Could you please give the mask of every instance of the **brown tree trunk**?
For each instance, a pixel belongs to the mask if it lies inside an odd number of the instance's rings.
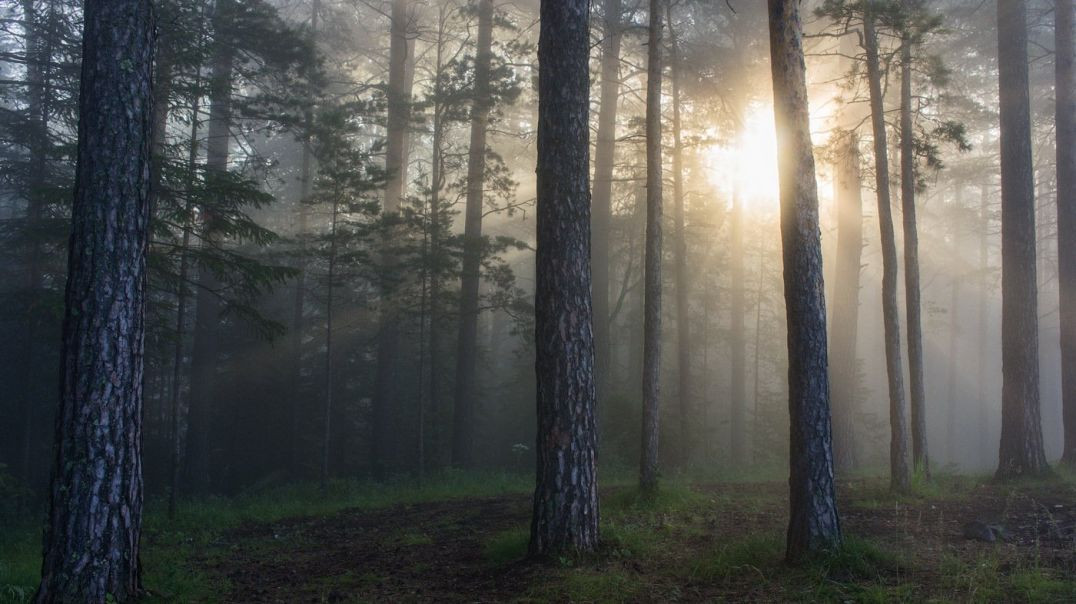
[[[480,267],[483,253],[482,223],[485,170],[486,138],[491,106],[490,87],[490,73],[492,54],[493,0],[478,0],[478,25],[473,98],[468,166],[463,259],[461,275],[460,316],[457,357],[452,449],[452,462],[455,467],[469,468],[474,466],[473,451],[476,392],[477,326],[479,310]]]
[[[599,544],[599,514],[595,459],[597,442],[594,412],[595,401],[590,262],[589,121],[589,0],[543,0],[541,4],[538,88],[539,100],[537,187],[537,229],[535,319],[537,398],[537,472],[529,551],[532,556],[547,556],[562,551],[591,551]]]
[[[152,129],[152,89],[154,22],[151,4],[137,0],[89,0],[85,3],[78,152],[61,355],[61,389],[41,584],[36,595],[37,603],[133,601],[140,591],[139,544],[142,520],[142,426],[146,269]]]
[[[901,59],[900,129],[901,192],[904,238],[905,281],[911,414],[912,457],[915,470],[929,477],[930,471],[926,427],[926,402],[921,319],[920,280],[916,207],[916,177],[911,85],[912,59],[910,36],[906,33],[902,36]]]
[[[876,188],[883,264],[882,298],[891,428],[890,459],[891,485],[896,492],[910,489],[911,477],[908,461],[904,385],[903,381],[897,289],[898,267],[891,203],[889,175],[888,152],[879,60],[878,39],[874,23],[874,16],[869,8],[864,15],[864,37],[870,94],[871,117],[874,143]]]
[[[1061,367],[1064,431],[1063,463],[1072,466],[1076,465],[1076,88],[1074,66],[1074,45],[1073,32],[1074,0],[1057,0],[1055,6],[1055,82],[1056,106],[1055,111],[1059,285],[1060,299]]]
[[[781,219],[789,365],[790,457],[790,520],[787,537],[787,558],[791,561],[801,560],[813,552],[834,548],[841,543],[841,529],[837,509],[833,475],[826,341],[826,324],[821,245],[813,149],[811,141],[799,0],[768,0],[770,44],[781,197]]]
[[[390,221],[394,220],[406,192],[407,176],[407,163],[412,90],[414,71],[408,67],[413,45],[409,38],[409,23],[413,16],[409,10],[408,0],[393,0],[391,9],[387,131],[385,167],[388,175],[383,204],[383,215]],[[371,465],[373,476],[380,480],[387,476],[392,436],[390,414],[397,403],[399,319],[393,300],[395,287],[389,274],[395,270],[393,257],[387,249],[381,259],[382,281],[380,325],[377,340],[377,364],[372,405],[371,432]],[[390,246],[394,229],[390,226],[383,243],[386,248]]]
[[[1003,478],[1042,474],[1049,470],[1043,447],[1039,393],[1038,324],[1035,219],[1027,48],[1026,4],[1024,0],[999,0],[997,4],[1002,211],[1002,425],[997,476]]]
[[[659,420],[661,355],[661,308],[662,286],[661,278],[663,201],[662,196],[662,148],[661,103],[662,71],[661,58],[662,0],[649,0],[648,69],[646,104],[646,195],[647,207],[644,282],[644,342],[642,382],[643,409],[640,476],[640,487],[645,491],[655,491],[658,484]]]
[[[622,34],[621,15],[621,0],[604,0],[603,38],[601,46],[601,66],[600,101],[595,152],[592,210],[592,256],[595,346],[597,390],[600,401],[607,399],[611,378],[610,297],[610,263],[611,193],[615,153],[616,123],[620,86],[619,71]]]

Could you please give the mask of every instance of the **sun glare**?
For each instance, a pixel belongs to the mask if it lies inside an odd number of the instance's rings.
[[[708,149],[704,160],[711,183],[729,204],[737,196],[743,205],[756,211],[776,211],[778,207],[778,184],[776,138],[772,109],[768,106],[757,105],[751,107],[745,117],[742,131],[738,137],[723,144],[715,144]]]

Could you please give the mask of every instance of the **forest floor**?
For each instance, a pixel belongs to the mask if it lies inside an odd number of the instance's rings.
[[[204,502],[186,506],[174,521],[150,515],[144,541],[145,581],[152,601],[257,602],[370,602],[455,601],[477,602],[868,601],[1076,602],[1076,482],[1056,480],[1004,485],[968,477],[943,478],[917,487],[912,495],[893,496],[879,478],[840,483],[840,506],[846,543],[842,550],[794,568],[783,563],[783,538],[787,514],[787,487],[780,483],[667,484],[657,499],[643,499],[629,486],[602,489],[603,549],[595,555],[540,564],[525,561],[530,508],[526,479],[505,477],[498,480],[453,481],[451,485],[383,489],[375,495],[350,489],[318,500],[278,493],[233,501]],[[0,599],[24,600],[33,581],[33,547],[0,540]],[[964,524],[975,521],[1003,525],[1008,540],[988,543],[965,537]]]

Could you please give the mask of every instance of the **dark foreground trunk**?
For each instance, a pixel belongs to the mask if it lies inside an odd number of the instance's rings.
[[[1064,447],[1062,461],[1069,465],[1076,465],[1076,87],[1074,67],[1074,45],[1073,34],[1074,0],[1057,0],[1055,17],[1056,135],[1058,240],[1058,260],[1060,301],[1061,363],[1064,427]]]
[[[874,17],[868,10],[864,16],[864,42],[866,51],[875,160],[876,186],[883,268],[882,295],[885,351],[887,370],[891,430],[890,457],[891,486],[896,492],[910,489],[911,474],[908,462],[904,385],[903,380],[899,309],[897,299],[898,266],[891,203],[887,141],[877,35],[874,25]]]
[[[77,177],[70,243],[63,332],[60,410],[57,416],[55,454],[41,581],[37,602],[97,602],[134,600],[139,591],[139,546],[143,489],[141,464],[146,250],[148,235],[154,27],[151,5],[140,0],[90,0],[85,3]]]
[[[595,459],[596,453],[595,400],[590,265],[590,199],[588,183],[589,0],[542,0],[539,51],[538,189],[535,315],[537,398],[537,472],[529,552],[534,556],[547,556],[557,551],[591,551],[597,546],[599,517]]]
[[[836,503],[833,475],[822,260],[814,161],[810,132],[799,7],[799,0],[768,0],[775,119],[778,137],[785,300],[788,331],[790,439],[790,520],[787,538],[787,557],[794,562],[813,552],[837,547],[842,539]]]
[[[1002,425],[997,476],[1003,478],[1040,474],[1048,470],[1043,445],[1040,413],[1035,213],[1031,139],[1027,44],[1026,5],[1023,0],[998,0],[997,8],[999,50],[1000,126],[1002,217]]]

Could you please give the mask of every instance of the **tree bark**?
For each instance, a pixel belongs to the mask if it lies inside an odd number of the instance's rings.
[[[393,0],[391,8],[387,130],[385,167],[388,175],[382,212],[390,222],[394,220],[406,192],[408,147],[412,89],[414,71],[408,67],[412,49],[409,33],[410,14],[408,0]],[[377,364],[372,404],[371,433],[371,465],[373,476],[380,481],[387,477],[392,436],[390,413],[397,404],[399,317],[393,307],[394,287],[388,273],[394,270],[394,261],[388,249],[395,229],[390,226],[383,244],[385,249],[381,259],[382,281],[381,317],[377,340]]]
[[[876,185],[883,267],[882,298],[891,428],[890,459],[891,486],[896,492],[910,489],[911,477],[908,461],[904,387],[901,355],[899,310],[897,300],[898,266],[891,203],[887,141],[878,50],[878,40],[870,3],[864,15],[864,42],[866,51],[875,160]]]
[[[483,252],[482,222],[485,173],[486,138],[491,106],[490,87],[490,75],[492,54],[493,0],[478,0],[478,26],[468,168],[465,214],[464,246],[461,275],[460,316],[457,356],[452,456],[453,466],[470,469],[474,465],[473,448],[476,395],[477,327],[479,311],[480,268]]]
[[[140,591],[139,546],[143,492],[141,463],[146,271],[153,111],[152,92],[154,21],[151,4],[137,0],[88,0],[85,5],[79,116],[78,161],[69,253],[61,359],[61,391],[41,581],[36,602],[122,602],[134,600]]]
[[[787,536],[787,558],[791,561],[801,560],[813,552],[837,547],[842,541],[834,487],[827,364],[827,341],[821,245],[813,149],[811,140],[799,0],[768,0],[769,31],[780,181],[782,237],[787,328],[790,429],[790,521]]]
[[[921,318],[920,279],[916,209],[916,176],[911,85],[912,59],[910,35],[906,32],[902,35],[901,48],[900,139],[901,169],[901,198],[903,215],[906,305],[911,414],[912,457],[915,470],[929,476],[930,472],[926,426],[926,402]]]
[[[1060,300],[1061,368],[1064,428],[1064,444],[1062,462],[1070,466],[1076,466],[1076,82],[1074,67],[1074,41],[1073,36],[1074,0],[1057,0],[1055,8],[1055,83],[1056,105],[1055,111],[1059,286]]]
[[[1048,471],[1043,445],[1039,393],[1038,324],[1035,219],[1027,48],[1026,4],[1024,0],[999,0],[997,4],[1002,211],[1002,425],[997,476],[1003,478],[1043,474]]]
[[[640,474],[640,487],[645,491],[655,491],[658,485],[659,422],[661,357],[662,237],[663,202],[662,195],[662,149],[661,100],[662,78],[662,19],[661,0],[649,0],[648,69],[646,104],[646,192],[647,210],[645,248],[644,291],[644,352],[642,382],[643,415]]]
[[[535,327],[537,394],[537,473],[529,551],[532,556],[546,556],[563,551],[591,551],[598,545],[599,515],[595,459],[597,442],[594,415],[595,398],[590,266],[589,123],[589,0],[543,0],[541,6],[538,85],[539,89]]]
[[[325,360],[325,375],[323,407],[322,455],[320,471],[320,489],[323,494],[327,493],[330,470],[330,454],[334,385],[333,362],[333,300],[335,271],[337,251],[337,230],[339,210],[339,195],[334,194],[331,213],[330,240],[327,281],[325,339],[326,343]]]
[[[743,232],[744,209],[738,185],[734,190],[730,226],[731,231],[730,252],[731,271],[730,314],[730,395],[731,399],[730,420],[731,460],[734,468],[744,468],[749,462],[747,427],[746,372],[746,352],[744,319],[745,309],[744,249]]]
[[[611,381],[610,297],[610,234],[612,213],[611,192],[615,156],[616,124],[620,86],[619,70],[622,35],[621,13],[622,9],[621,0],[604,0],[603,38],[601,46],[601,66],[600,101],[595,152],[592,210],[592,256],[595,347],[597,390],[600,401],[607,398]]]

